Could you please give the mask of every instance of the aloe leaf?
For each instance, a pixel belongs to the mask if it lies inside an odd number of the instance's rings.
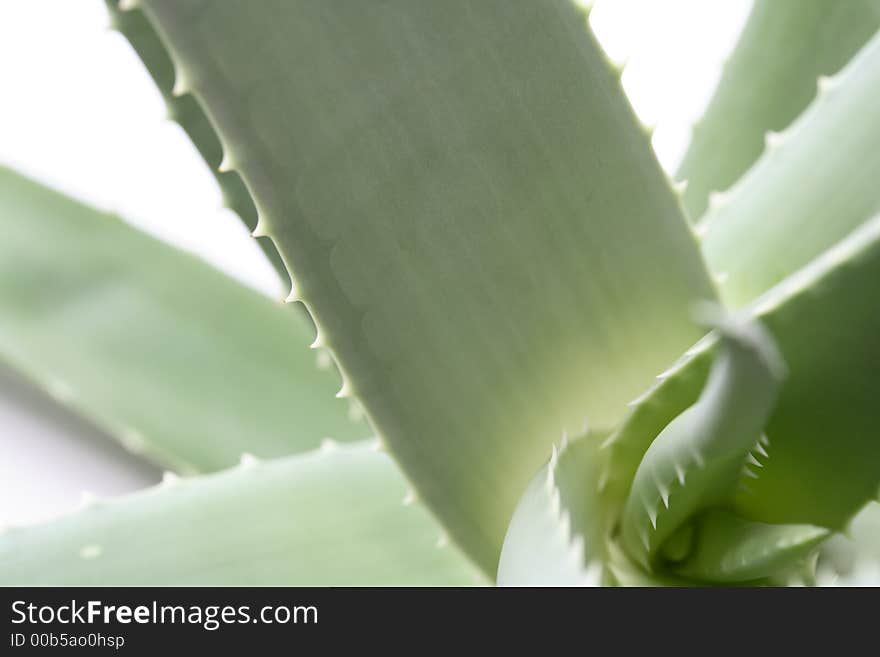
[[[880,279],[880,216],[863,225],[815,261],[757,299],[747,310],[766,327],[778,346],[789,371],[776,407],[767,424],[764,440],[758,443],[751,456],[761,464],[749,467],[733,500],[738,514],[753,520],[779,524],[811,524],[839,530],[869,500],[873,499],[880,484],[880,442],[877,438],[878,381],[875,364],[880,362],[880,311],[873,282]],[[609,496],[619,500],[653,439],[674,418],[698,399],[718,342],[709,338],[697,344],[669,370],[655,386],[634,401],[630,416],[605,443],[609,454]]]
[[[191,479],[168,477],[156,487],[121,498],[96,502],[70,515],[42,525],[7,529],[0,538],[0,584],[5,585],[364,585],[460,585],[483,583],[475,566],[453,547],[443,544],[439,528],[422,506],[402,504],[407,485],[392,462],[369,441],[343,446],[330,443],[316,451],[264,462],[245,458],[238,468]]]
[[[589,30],[585,13],[568,0],[538,3],[442,2],[329,3],[325,1],[191,4],[158,0],[140,3],[175,62],[177,91],[194,93],[217,128],[227,165],[241,173],[260,213],[257,232],[271,236],[296,282],[290,298],[303,299],[347,379],[342,393],[355,395],[429,506],[488,573],[493,571],[514,504],[563,429],[579,434],[587,417],[596,430],[615,425],[626,402],[656,367],[698,337],[685,312],[693,300],[715,295],[676,197],[622,91],[619,80]]]
[[[334,398],[338,375],[317,368],[314,353],[306,349],[313,333],[307,319],[243,286],[199,260],[147,236],[114,217],[85,206],[6,169],[0,168],[0,357],[64,404],[100,426],[131,450],[183,472],[215,470],[235,463],[243,450],[268,458],[314,448],[324,436],[347,441],[369,435],[366,425],[350,420],[346,402]]]
[[[257,221],[257,210],[244,183],[237,172],[218,170],[222,162],[223,149],[207,116],[193,95],[173,95],[174,73],[173,64],[155,32],[143,13],[137,10],[120,11],[118,0],[106,0],[113,27],[123,34],[140,57],[165,100],[169,117],[180,124],[212,171],[221,189],[225,205],[239,216],[250,231],[255,229]],[[271,240],[262,236],[257,242],[283,281],[289,282],[289,275]]]
[[[803,111],[816,95],[818,78],[835,74],[880,28],[880,0],[756,0],[741,36],[725,67],[721,78],[704,115],[694,127],[692,139],[676,177],[689,181],[682,202],[694,221],[703,215],[712,193],[725,191],[742,176],[765,149],[765,133],[782,131]]]
[[[599,436],[589,434],[571,443],[564,443],[558,452],[554,446],[551,460],[539,472],[526,489],[513,515],[506,534],[499,562],[497,581],[499,586],[598,586],[604,582],[603,565],[605,558],[606,517],[598,495],[598,478],[601,472],[598,451]]]
[[[631,560],[612,537],[614,518],[602,495],[604,454],[599,448],[603,435],[589,433],[569,443],[564,441],[558,451],[554,448],[550,461],[542,468],[522,495],[507,532],[499,563],[497,582],[500,586],[596,586],[600,585],[643,586],[680,585],[687,582],[674,576],[649,572]]]
[[[668,424],[650,444],[636,471],[623,513],[622,534],[630,554],[645,566],[649,566],[658,550],[698,511],[719,503],[729,497],[740,478],[747,456],[758,441],[777,398],[784,368],[773,341],[758,324],[739,317],[719,315],[713,320],[720,337],[720,345],[705,386],[698,400]]]
[[[765,579],[770,577],[800,561],[805,560],[829,535],[829,530],[811,525],[775,525],[748,521],[729,512],[715,509],[702,514],[695,522],[691,542],[695,550],[682,562],[671,567],[679,574],[694,579],[717,583],[734,583]]]
[[[703,235],[703,250],[708,263],[718,277],[722,300],[733,306],[742,306],[809,262],[880,211],[880,150],[876,146],[880,129],[880,34],[876,35],[840,73],[824,80],[814,104],[783,133],[773,136],[763,156],[729,192],[725,198],[708,212],[697,228]]]

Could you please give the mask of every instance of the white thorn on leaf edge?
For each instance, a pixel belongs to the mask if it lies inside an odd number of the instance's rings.
[[[782,133],[771,131],[766,131],[764,137],[765,148],[772,150],[777,148],[783,144],[784,140],[784,136]]]
[[[551,445],[551,454],[549,462],[549,466],[552,471],[556,468],[558,461],[558,456],[559,452],[555,443]]]
[[[235,167],[231,156],[229,151],[224,147],[222,158],[217,170],[222,173],[228,172],[232,171]]]
[[[239,467],[242,469],[249,469],[257,465],[259,461],[255,455],[245,452],[241,454],[239,462]]]
[[[822,75],[817,78],[817,90],[821,93],[826,93],[832,89],[835,83],[834,77],[830,76],[826,76]]]
[[[750,478],[757,479],[758,475],[746,466],[744,466],[742,472],[743,475]]]
[[[326,343],[322,333],[319,328],[316,333],[316,336],[312,343],[308,346],[312,349],[317,349],[321,348],[326,347]]]
[[[686,472],[685,468],[681,465],[677,463],[674,465],[675,473],[680,485],[684,485],[686,478]]]
[[[297,302],[301,300],[296,284],[292,282],[290,291],[284,299],[284,303],[293,303]]]
[[[643,500],[643,507],[650,520],[652,526],[656,531],[657,513],[656,509],[652,503],[647,502]]]
[[[669,509],[669,500],[670,492],[668,487],[662,484],[657,483],[657,488],[665,508]]]
[[[175,73],[175,77],[171,92],[172,96],[176,97],[180,97],[190,92],[191,87],[185,75],[179,67],[176,67]]]
[[[718,210],[726,204],[728,199],[728,193],[718,191],[714,191],[709,194],[708,199],[710,211]],[[698,230],[706,223],[702,221],[698,228]]]
[[[257,223],[254,228],[251,232],[251,235],[256,238],[259,237],[267,237],[268,235],[265,221],[262,215],[258,215]]]
[[[343,377],[342,385],[340,389],[335,396],[338,398],[348,398],[352,396],[352,389],[350,383],[347,378]]]
[[[668,368],[659,374],[654,377],[658,380],[662,381],[667,379],[679,372],[687,363],[687,361],[683,359],[679,359]]]

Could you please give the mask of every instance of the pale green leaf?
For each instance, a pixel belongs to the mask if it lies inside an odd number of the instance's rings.
[[[765,136],[768,131],[778,132],[787,127],[807,106],[817,93],[817,77],[835,74],[880,27],[880,0],[756,0],[746,25],[734,50],[724,68],[722,76],[704,115],[695,126],[691,142],[676,177],[689,181],[682,200],[692,219],[697,220],[705,211],[712,193],[725,191],[744,174],[765,149]]]
[[[403,506],[406,484],[393,463],[369,441],[343,446],[327,445],[317,451],[266,462],[245,461],[235,469],[191,479],[167,479],[157,487],[117,499],[96,502],[68,516],[38,526],[7,529],[0,537],[0,585],[41,585],[293,585],[297,586],[366,585],[464,585],[484,583],[474,565],[445,541],[436,522],[418,505]]]
[[[784,366],[773,342],[760,325],[744,317],[719,315],[711,320],[716,326],[720,344],[705,386],[698,400],[669,423],[651,442],[635,473],[622,517],[622,537],[631,555],[647,567],[667,540],[697,512],[722,502],[733,493],[751,449],[756,446],[777,398],[784,372]]]
[[[561,447],[533,480],[522,496],[509,526],[500,559],[497,581],[500,586],[590,586],[607,585],[630,586],[675,586],[688,583],[674,575],[652,573],[641,567],[626,554],[614,535],[616,518],[603,496],[603,470],[605,454],[598,448],[602,435],[588,434]]]
[[[880,442],[877,431],[877,403],[880,393],[877,365],[880,360],[880,306],[876,302],[875,282],[880,280],[880,216],[861,227],[806,268],[794,274],[750,305],[748,311],[762,322],[774,338],[787,365],[788,375],[765,432],[768,442],[759,444],[753,454],[761,466],[752,467],[735,499],[737,512],[747,518],[768,523],[806,523],[839,529],[876,493],[880,480]],[[610,455],[609,476],[613,499],[620,499],[653,438],[676,416],[695,402],[705,381],[715,344],[711,339],[703,341],[675,364],[653,388],[636,400],[630,416],[606,443]]]
[[[627,401],[661,365],[699,336],[686,315],[692,301],[715,295],[681,209],[623,93],[619,79],[590,32],[585,14],[568,0],[541,2],[484,1],[341,3],[323,0],[193,3],[153,0],[141,3],[174,60],[178,93],[192,92],[204,106],[223,144],[225,163],[241,173],[260,213],[257,233],[271,236],[296,280],[292,298],[303,298],[347,378],[343,392],[360,398],[376,428],[428,504],[487,572],[494,572],[504,533],[516,501],[564,429],[580,434],[586,418],[597,429],[615,426]]]
[[[599,586],[604,580],[606,518],[598,493],[601,470],[598,458],[598,443],[601,436],[588,434],[571,443],[564,444],[558,453],[555,447],[550,462],[542,468],[526,489],[514,513],[507,531],[499,562],[497,582],[500,586]]]
[[[829,534],[829,530],[809,525],[775,525],[748,521],[728,512],[716,509],[706,512],[695,521],[692,540],[694,551],[683,562],[670,566],[675,572],[698,581],[702,580],[715,583],[735,583],[761,580],[772,576],[806,559]]]
[[[346,441],[370,435],[366,424],[349,419],[347,402],[334,398],[339,375],[317,369],[315,352],[307,348],[314,332],[304,316],[243,286],[195,258],[143,234],[115,217],[97,211],[0,167],[0,357],[60,401],[109,432],[130,449],[180,471],[209,471],[234,464],[244,450],[268,458],[313,449],[324,436]]]
[[[725,200],[710,210],[696,229],[703,234],[703,253],[718,278],[722,299],[731,306],[742,306],[808,263],[880,211],[880,149],[878,145],[880,125],[880,33],[838,74],[824,82],[815,103],[785,132],[775,136],[762,157],[729,192]]]

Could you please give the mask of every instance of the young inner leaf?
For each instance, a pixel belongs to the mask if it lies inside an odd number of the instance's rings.
[[[784,367],[772,339],[756,322],[731,316],[719,316],[712,320],[721,338],[721,345],[699,400],[672,421],[657,437],[648,449],[638,468],[625,506],[623,518],[623,540],[631,555],[647,566],[664,543],[695,513],[721,501],[733,491],[747,456],[758,440],[775,402]]]

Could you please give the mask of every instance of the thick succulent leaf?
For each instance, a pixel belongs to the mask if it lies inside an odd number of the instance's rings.
[[[320,371],[308,346],[313,330],[304,316],[243,286],[199,260],[147,236],[114,217],[92,209],[0,167],[0,357],[70,407],[121,440],[125,446],[172,468],[187,472],[219,469],[235,463],[243,450],[265,457],[285,455],[314,448],[323,436],[347,440],[369,436],[366,424],[349,419],[347,402],[333,398],[339,377],[332,371]]]
[[[703,235],[703,250],[708,263],[718,277],[723,301],[740,307],[809,262],[880,211],[880,149],[878,145],[880,125],[880,33],[839,73],[823,82],[815,103],[785,132],[773,137],[764,155],[728,193],[727,197],[708,212],[697,228]]]
[[[877,403],[880,393],[877,365],[880,360],[880,306],[876,302],[876,281],[880,280],[880,216],[865,224],[806,268],[794,274],[750,305],[748,311],[762,322],[774,338],[788,367],[788,375],[766,429],[767,442],[758,443],[751,457],[761,464],[749,468],[734,499],[737,512],[746,518],[769,523],[806,523],[838,529],[875,495],[880,481],[880,441],[877,430]],[[704,384],[717,342],[710,337],[700,342],[668,370],[654,387],[637,399],[627,420],[605,443],[609,452],[608,487],[610,499],[621,499],[653,438],[674,418],[696,401]]]
[[[600,468],[598,446],[601,436],[589,434],[571,443],[565,443],[558,453],[554,447],[550,462],[538,472],[521,498],[508,528],[499,561],[497,583],[501,586],[597,586],[603,583],[603,564],[605,557],[606,518],[598,495]]]
[[[612,69],[589,30],[585,14],[568,0],[541,2],[485,1],[338,3],[315,0],[252,3],[151,1],[140,3],[175,61],[177,91],[195,93],[217,128],[227,165],[241,173],[260,213],[257,233],[271,236],[296,282],[291,298],[303,298],[347,378],[343,393],[360,397],[372,421],[425,500],[487,572],[494,572],[504,532],[517,500],[564,428],[579,434],[587,417],[596,429],[615,425],[626,400],[644,386],[644,378],[697,337],[685,311],[695,299],[715,295],[684,217]]]
[[[776,400],[785,369],[773,342],[760,325],[744,317],[719,315],[712,320],[720,337],[720,345],[704,389],[696,402],[667,425],[650,444],[636,471],[623,513],[622,536],[630,554],[647,567],[667,540],[698,511],[722,502],[730,496],[739,480],[748,455],[759,439]]]
[[[695,550],[683,561],[671,567],[679,574],[693,579],[716,583],[731,583],[752,581],[768,578],[805,560],[829,534],[829,530],[811,525],[775,525],[748,521],[724,510],[710,510],[699,517],[695,522],[690,540]]]
[[[497,583],[502,586],[589,586],[608,585],[631,586],[673,586],[687,583],[680,578],[649,572],[635,563],[612,536],[614,518],[602,495],[604,485],[602,479],[605,453],[599,449],[603,435],[588,434],[570,443],[564,443],[526,489],[513,516],[506,535],[499,563]]]
[[[872,501],[857,514],[850,524],[845,534],[834,535],[822,548],[817,569],[817,584],[829,586],[880,586],[880,501]]]
[[[748,170],[765,149],[765,133],[782,131],[802,112],[816,95],[818,77],[834,75],[880,28],[880,0],[756,0],[741,36],[725,67],[720,81],[704,115],[694,128],[692,141],[676,176],[689,182],[682,200],[690,216],[696,221],[706,210],[710,195],[727,189]]]
[[[223,153],[223,149],[207,116],[194,95],[173,95],[174,71],[172,63],[159,38],[142,12],[137,10],[123,11],[119,9],[120,0],[106,0],[113,26],[125,36],[143,62],[166,102],[169,117],[181,125],[213,172],[222,192],[225,205],[235,212],[251,231],[257,226],[257,211],[253,201],[239,174],[233,171],[219,171]],[[289,280],[289,275],[272,241],[264,237],[258,239],[258,243],[284,282]]]
[[[391,460],[370,441],[344,446],[328,444],[316,451],[266,462],[244,461],[235,469],[191,479],[168,478],[157,487],[115,500],[98,501],[70,515],[42,525],[7,529],[0,537],[0,585],[348,585],[463,585],[483,582],[475,566],[451,546],[445,545],[437,524],[421,506],[402,504],[407,485]]]

